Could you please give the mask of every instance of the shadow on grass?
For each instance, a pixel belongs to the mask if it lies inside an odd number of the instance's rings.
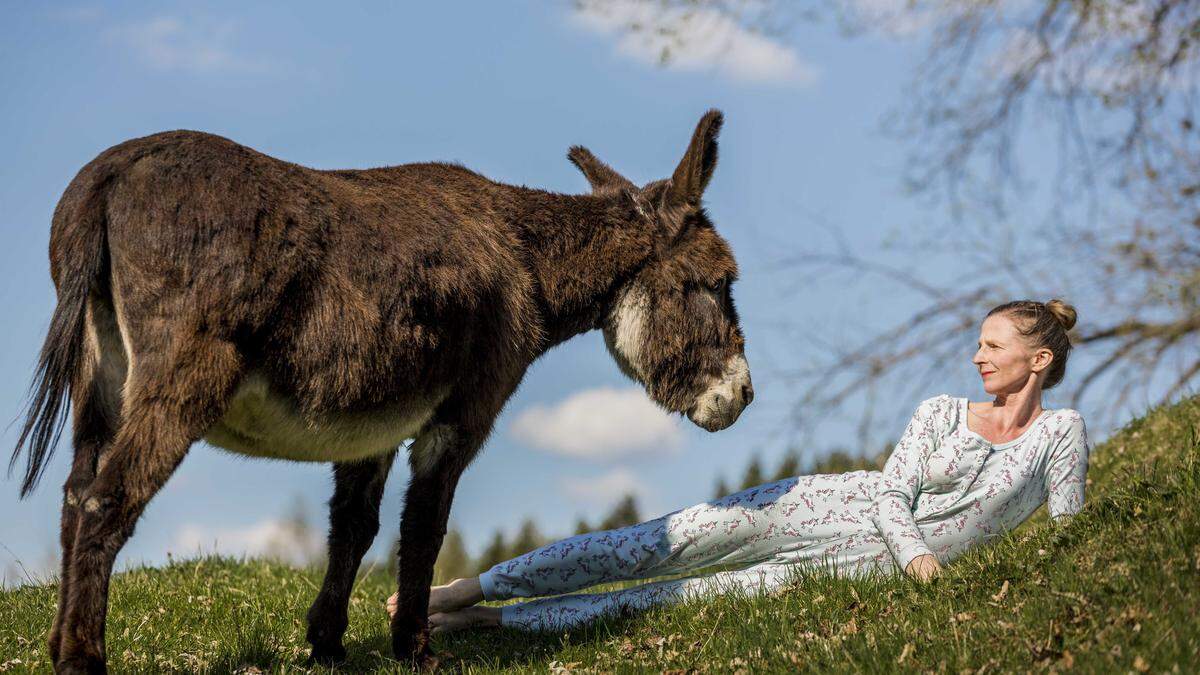
[[[607,640],[627,633],[637,619],[614,619],[591,627],[559,634],[548,633],[536,634],[507,629],[478,630],[439,638],[434,642],[440,670],[454,672],[472,669],[526,669],[546,666],[563,648],[584,645],[602,646]],[[306,657],[291,659],[282,656],[287,650],[269,635],[245,635],[234,644],[225,645],[229,649],[208,662],[206,671],[216,673],[248,672],[294,672],[298,670],[320,673],[332,672],[405,672],[407,667],[392,657],[390,636],[385,631],[345,641],[348,659],[331,667],[309,663]]]

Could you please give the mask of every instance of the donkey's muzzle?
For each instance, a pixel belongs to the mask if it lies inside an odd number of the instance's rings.
[[[698,426],[711,432],[720,431],[732,425],[753,399],[754,392],[747,361],[741,354],[730,359],[720,380],[715,381],[702,393],[698,396],[694,404],[687,412],[689,419]]]

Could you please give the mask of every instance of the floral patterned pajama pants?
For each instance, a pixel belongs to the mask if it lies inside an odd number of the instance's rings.
[[[891,573],[896,567],[871,518],[879,472],[857,472],[803,476],[765,484],[636,525],[566,538],[494,566],[479,577],[487,600],[552,596],[503,607],[501,624],[531,630],[560,630],[578,627],[596,618],[738,588],[748,591],[769,591],[787,583],[797,564],[824,566],[833,572],[858,576],[870,572]],[[609,593],[582,594],[572,593],[600,583],[643,579],[689,572],[716,565],[749,565],[743,569],[645,584]]]

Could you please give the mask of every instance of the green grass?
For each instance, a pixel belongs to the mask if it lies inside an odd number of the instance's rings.
[[[962,672],[1077,670],[1082,672],[1195,671],[1200,654],[1200,398],[1152,412],[1129,425],[1093,452],[1086,509],[1066,525],[1054,527],[1041,515],[1006,538],[959,558],[934,584],[920,585],[903,578],[852,581],[812,575],[773,597],[728,596],[601,623],[571,633],[535,635],[506,631],[486,631],[438,639],[436,645],[447,668],[475,672],[500,670],[705,671],[875,671],[908,670]],[[292,671],[305,669],[304,613],[317,591],[321,573],[267,562],[209,558],[126,572],[114,578],[108,626],[109,664],[115,672],[210,671]],[[55,588],[49,584],[0,592],[0,672],[46,671],[44,639],[54,612]],[[393,671],[382,601],[393,587],[383,570],[367,570],[354,592],[346,644],[351,658],[338,671]]]

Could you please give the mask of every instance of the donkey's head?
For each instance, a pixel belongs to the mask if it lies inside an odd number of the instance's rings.
[[[629,201],[635,218],[655,233],[655,248],[644,266],[619,288],[602,324],[607,346],[624,373],[644,384],[650,396],[666,409],[686,414],[696,424],[712,432],[731,426],[754,396],[744,349],[744,341],[730,289],[737,275],[736,263],[728,243],[718,234],[701,205],[702,194],[712,175],[717,160],[717,138],[723,115],[714,109],[700,120],[686,153],[670,179],[655,181],[640,189],[581,147],[572,148],[569,156],[591,183],[593,192]]]

